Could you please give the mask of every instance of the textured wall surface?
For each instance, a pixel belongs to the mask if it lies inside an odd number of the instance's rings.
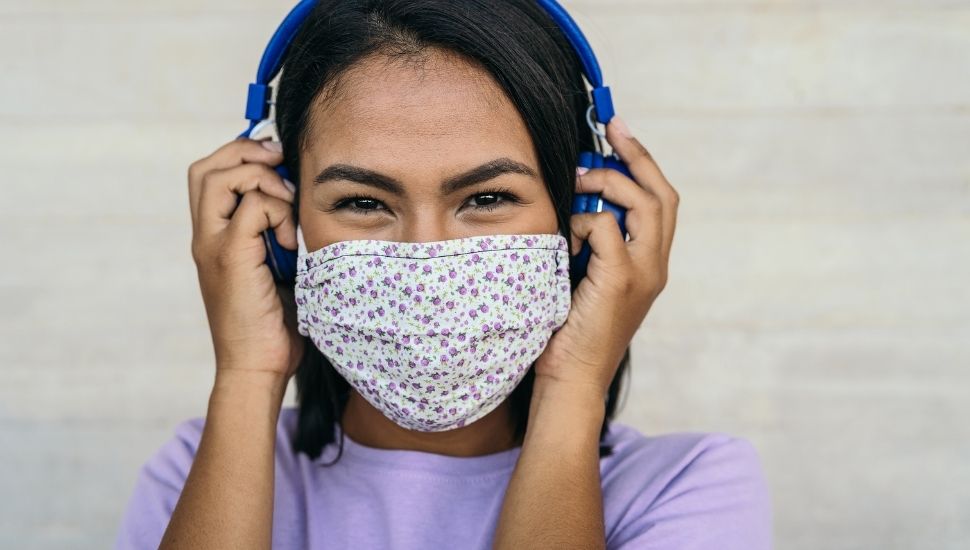
[[[596,45],[620,110],[682,196],[669,283],[635,339],[632,383],[621,418],[649,434],[683,430],[722,431],[749,438],[761,452],[775,504],[778,549],[953,549],[970,547],[970,115],[970,2],[953,0],[589,0],[568,2]],[[204,414],[213,373],[212,349],[190,252],[185,169],[241,130],[244,92],[268,35],[291,4],[277,0],[1,0],[0,5],[0,165],[4,179],[0,210],[0,548],[104,548],[110,545],[138,468],[184,418]]]

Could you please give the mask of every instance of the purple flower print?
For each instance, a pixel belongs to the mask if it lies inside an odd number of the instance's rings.
[[[392,420],[409,429],[438,431],[468,424],[491,411],[516,386],[533,360],[540,354],[552,332],[561,326],[569,312],[568,245],[561,235],[499,235],[423,243],[395,243],[387,241],[345,241],[301,255],[295,296],[300,333],[309,336],[336,368],[361,395]]]

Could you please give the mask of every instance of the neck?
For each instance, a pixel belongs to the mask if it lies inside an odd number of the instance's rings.
[[[480,419],[463,427],[441,432],[422,432],[403,428],[386,417],[369,403],[356,390],[352,389],[341,422],[342,431],[353,441],[366,446],[383,449],[414,450],[450,456],[463,457],[479,456],[508,450],[522,443],[515,440],[509,401],[504,401],[494,410]]]

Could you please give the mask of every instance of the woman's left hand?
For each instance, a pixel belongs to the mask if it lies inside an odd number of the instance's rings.
[[[608,212],[577,214],[571,217],[571,254],[577,254],[584,239],[589,241],[591,253],[586,276],[573,292],[571,308],[567,321],[553,336],[535,364],[536,381],[543,383],[565,383],[570,386],[599,392],[598,397],[605,396],[625,351],[650,308],[666,284],[670,251],[676,223],[679,195],[666,179],[648,151],[630,133],[624,122],[615,116],[607,126],[606,139],[636,179],[631,179],[613,169],[593,169],[577,177],[576,193],[602,193],[603,198],[627,209],[625,222],[630,239],[625,242],[613,214]]]

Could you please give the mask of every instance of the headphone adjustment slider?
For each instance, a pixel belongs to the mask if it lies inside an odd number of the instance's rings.
[[[267,118],[269,114],[270,104],[270,99],[272,95],[272,87],[264,84],[250,83],[248,89],[245,119],[256,122]]]

